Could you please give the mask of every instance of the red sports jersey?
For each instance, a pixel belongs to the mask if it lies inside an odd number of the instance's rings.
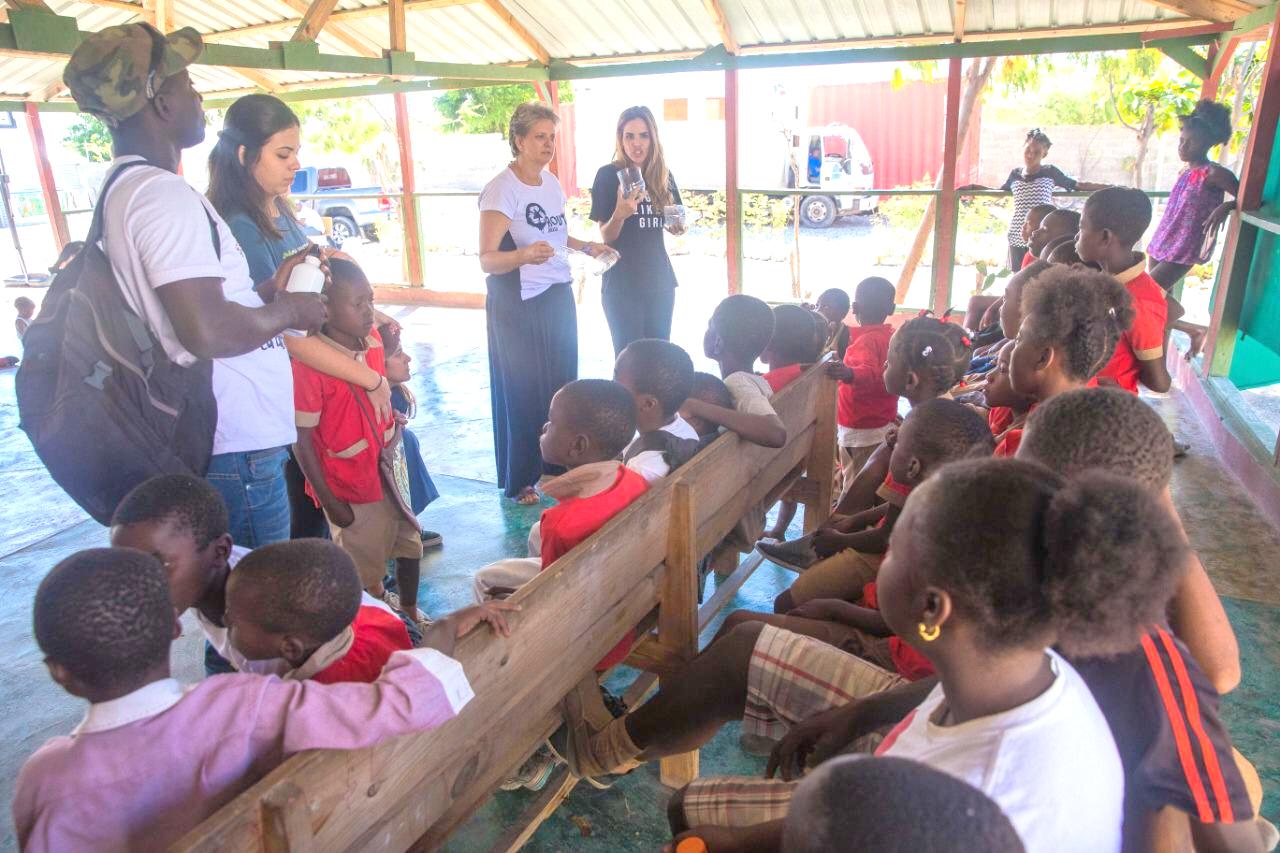
[[[1132,299],[1135,316],[1132,326],[1122,334],[1111,359],[1097,376],[1112,378],[1122,388],[1133,393],[1138,391],[1139,363],[1164,357],[1164,338],[1167,319],[1167,299],[1165,293],[1146,271],[1146,257],[1141,255],[1141,260],[1131,268],[1113,276],[1126,288]]]
[[[851,327],[849,344],[845,352],[844,364],[854,371],[852,383],[841,382],[838,391],[838,424],[849,429],[875,429],[893,422],[897,414],[898,396],[888,393],[884,384],[884,366],[887,360],[893,329],[889,324]]]

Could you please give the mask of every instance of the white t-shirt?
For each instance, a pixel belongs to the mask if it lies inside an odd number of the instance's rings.
[[[930,721],[944,698],[940,684],[888,737],[878,753],[917,760],[971,784],[999,804],[1021,838],[1028,853],[1061,853],[1066,850],[1105,853],[1121,849],[1125,774],[1109,727],[1085,682],[1065,660],[1049,650],[1056,681],[1042,695],[1010,711],[951,726],[940,726]]]
[[[529,300],[541,294],[554,284],[571,281],[572,275],[567,255],[568,234],[564,194],[558,179],[549,171],[542,171],[540,186],[526,185],[507,167],[484,187],[479,198],[479,210],[499,212],[511,220],[509,231],[517,249],[545,240],[558,252],[543,264],[529,264],[519,267],[522,300]]]
[[[650,484],[666,476],[671,470],[662,452],[657,450],[639,452],[627,463],[627,467],[639,474]],[[678,413],[674,421],[660,428],[661,430],[683,439],[699,440],[697,433]],[[636,438],[632,444],[640,439]]]
[[[210,203],[179,176],[154,166],[134,166],[121,175],[105,198],[103,247],[128,305],[145,321],[172,360],[190,366],[197,359],[182,346],[155,290],[176,281],[198,278],[220,278],[225,299],[252,308],[264,305],[254,289],[245,257],[234,235]],[[213,454],[255,451],[289,445],[295,441],[292,370],[282,335],[276,337],[256,349],[238,356],[213,360],[212,388],[219,407]],[[222,255],[215,253],[208,217],[217,225]],[[126,157],[113,160],[113,167],[140,157]]]
[[[724,382],[734,400],[736,410],[744,414],[759,415],[777,415],[769,400],[773,394],[772,388],[762,376],[744,371],[738,371],[725,378]]]

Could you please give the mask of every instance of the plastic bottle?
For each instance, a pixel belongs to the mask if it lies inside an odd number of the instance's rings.
[[[704,840],[695,836],[690,836],[680,841],[676,847],[676,853],[708,853],[708,848]]]
[[[309,255],[291,271],[286,290],[292,293],[320,293],[324,287],[325,276],[320,265],[320,259],[314,255]]]

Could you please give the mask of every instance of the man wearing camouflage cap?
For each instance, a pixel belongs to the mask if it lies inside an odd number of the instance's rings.
[[[182,150],[203,141],[205,125],[202,102],[186,69],[204,49],[199,34],[188,27],[166,36],[146,24],[127,24],[90,34],[70,58],[63,79],[81,109],[100,118],[112,132],[114,159],[98,203],[103,208],[103,247],[129,308],[142,317],[172,360],[187,366],[201,359],[213,359],[213,390],[219,411],[208,477],[227,501],[235,544],[249,548],[288,538],[291,521],[283,468],[288,446],[296,440],[291,367],[282,336],[288,330],[317,330],[327,312],[319,295],[286,293],[283,286],[304,252],[280,266],[271,289],[280,291],[269,305],[255,292],[245,256],[229,228],[207,200],[177,174]]]

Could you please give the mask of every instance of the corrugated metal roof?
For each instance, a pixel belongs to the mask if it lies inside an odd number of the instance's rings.
[[[499,0],[514,20],[554,59],[594,59],[700,51],[721,43],[721,34],[702,0]],[[859,43],[868,40],[947,40],[955,29],[954,0],[719,0],[732,36],[744,50],[799,48],[807,44]],[[407,0],[406,29],[408,48],[421,60],[454,63],[495,64],[527,62],[536,59],[535,50],[482,0]],[[1188,18],[1144,0],[967,0],[965,35],[971,41],[1031,31],[1075,30],[1084,28],[1166,26]],[[218,43],[254,47],[288,39],[310,0],[173,0],[175,26],[192,25]],[[318,39],[323,52],[377,57],[390,45],[384,0],[339,0],[336,13]],[[63,62],[53,57],[0,56],[0,94],[10,97],[47,97],[59,79]],[[192,74],[202,92],[232,91],[263,83],[272,86],[293,86],[343,75],[288,71],[251,71],[247,73],[199,65]],[[76,17],[81,31],[92,31],[141,18],[142,13],[85,0],[47,0],[57,13]],[[1267,0],[1222,0],[1242,11],[1263,6]],[[377,10],[369,15],[349,14],[362,9]]]

